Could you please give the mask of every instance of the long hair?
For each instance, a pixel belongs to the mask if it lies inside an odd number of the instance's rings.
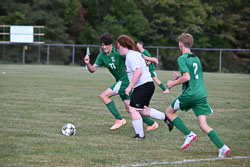
[[[120,38],[119,36],[116,42],[116,46],[118,43],[123,47],[125,47],[129,49],[129,50],[133,50],[138,51],[138,49],[135,43],[134,42],[129,36],[125,35],[121,35]]]

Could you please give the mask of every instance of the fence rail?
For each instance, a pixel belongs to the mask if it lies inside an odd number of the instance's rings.
[[[1,55],[2,59],[0,63],[6,63],[6,58],[7,56],[6,51],[6,47],[13,47],[17,46],[22,47],[22,63],[24,64],[28,63],[26,61],[26,51],[27,53],[29,47],[36,47],[38,48],[37,53],[33,53],[33,54],[37,54],[37,64],[41,63],[41,47],[45,48],[46,55],[46,59],[45,63],[50,65],[51,49],[53,47],[68,47],[71,53],[70,54],[71,60],[71,64],[75,64],[76,52],[76,48],[81,48],[85,49],[88,47],[93,48],[97,50],[101,51],[101,49],[99,45],[90,45],[70,44],[40,44],[42,43],[34,44],[27,44],[7,43],[1,43],[2,47],[2,53],[1,51],[2,57]],[[219,52],[218,57],[218,72],[222,72],[222,61],[223,53],[230,52],[245,52],[250,53],[250,49],[236,49],[216,48],[192,48],[192,50],[197,51],[208,51]],[[158,46],[145,46],[145,48],[153,50],[156,50],[156,53],[149,52],[153,55],[158,58],[158,59],[162,57],[161,52],[160,54],[160,49],[163,50],[163,49],[168,50],[174,50],[178,51],[179,49],[178,47]],[[17,52],[21,52],[19,48],[19,51],[15,51]],[[20,55],[20,53],[15,53],[18,55]],[[159,69],[158,65],[156,69]]]

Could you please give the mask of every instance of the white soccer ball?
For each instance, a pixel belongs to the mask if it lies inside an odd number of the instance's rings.
[[[74,125],[70,123],[67,123],[63,125],[61,131],[63,135],[68,136],[74,136],[76,133],[76,129]]]

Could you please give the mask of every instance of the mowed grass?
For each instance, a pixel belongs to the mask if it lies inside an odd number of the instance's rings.
[[[127,124],[118,130],[114,131],[108,130],[114,122],[113,117],[99,98],[99,94],[114,83],[114,79],[106,69],[101,68],[94,74],[89,73],[84,67],[74,66],[25,65],[0,65],[0,166],[48,166],[52,167],[61,166],[131,166],[135,164],[149,164],[153,162],[173,162],[194,159],[216,158],[218,153],[217,149],[203,132],[198,127],[197,120],[192,111],[185,113],[178,110],[178,114],[190,129],[198,135],[198,139],[186,150],[181,150],[180,146],[184,143],[183,135],[175,128],[172,132],[168,132],[167,126],[161,121],[157,121],[160,126],[156,131],[145,132],[146,140],[139,140],[131,139],[134,135],[130,117],[119,97],[113,97],[118,109],[127,121]],[[217,132],[223,141],[232,149],[228,157],[243,156],[250,157],[250,75],[240,74],[203,73],[208,94],[208,101],[215,113],[208,117],[208,122]],[[244,159],[230,159],[211,161],[188,162],[183,164],[173,164],[168,166],[194,166],[205,167],[209,166],[218,167],[241,166],[250,166],[250,158]],[[160,88],[156,85],[156,90],[150,105],[164,112],[174,98],[180,94],[181,86],[174,87],[169,94],[163,94]],[[61,134],[61,127],[68,122],[73,123],[76,127],[77,135],[68,137]],[[172,78],[172,71],[158,71],[158,77],[165,83]],[[167,165],[153,165],[157,166],[165,166]]]

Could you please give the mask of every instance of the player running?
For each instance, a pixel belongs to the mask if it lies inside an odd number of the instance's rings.
[[[154,63],[150,63],[149,65],[149,69],[151,76],[156,84],[163,90],[163,93],[169,93],[169,91],[164,85],[157,77],[157,74],[155,70],[155,66]],[[139,50],[139,52],[148,57],[152,57],[148,50],[144,49],[144,45],[142,41],[138,41],[137,44],[137,46]]]
[[[180,148],[185,149],[189,147],[191,142],[197,139],[197,135],[185,126],[181,119],[176,115],[176,111],[180,109],[186,111],[192,109],[198,120],[199,126],[202,131],[207,134],[211,141],[216,145],[219,150],[218,158],[225,158],[230,151],[230,150],[222,141],[217,134],[207,123],[206,119],[206,115],[213,113],[213,111],[207,102],[207,94],[203,79],[203,75],[202,66],[200,60],[196,55],[191,52],[191,48],[193,44],[193,38],[191,34],[186,33],[182,33],[178,38],[179,42],[179,47],[182,54],[178,59],[179,69],[181,74],[174,73],[174,81],[168,81],[167,84],[168,88],[170,89],[177,85],[182,84],[182,94],[174,100],[165,112],[167,116],[173,123],[175,127],[179,130],[185,135],[185,139],[184,143]]]
[[[100,38],[100,43],[102,50],[102,52],[98,55],[94,65],[90,65],[90,59],[89,55],[85,55],[84,61],[86,65],[89,72],[93,73],[101,66],[105,66],[111,73],[115,78],[116,82],[104,91],[101,93],[100,98],[107,107],[108,109],[116,119],[115,124],[109,130],[113,130],[117,129],[126,124],[126,121],[121,115],[118,111],[114,102],[111,98],[112,96],[119,95],[121,98],[125,106],[127,113],[130,101],[130,97],[131,93],[128,95],[125,94],[125,90],[129,84],[129,82],[126,71],[125,70],[125,57],[120,56],[119,52],[115,52],[117,51],[112,47],[113,39],[112,35],[108,33],[104,33]],[[156,129],[158,126],[157,122],[154,121],[148,117],[144,116],[142,121],[148,125],[146,128],[148,131]]]

